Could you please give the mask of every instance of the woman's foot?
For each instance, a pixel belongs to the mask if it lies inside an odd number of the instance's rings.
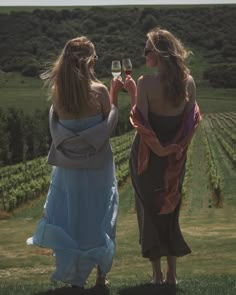
[[[177,279],[175,274],[171,273],[167,273],[166,276],[165,283],[172,286],[176,286],[178,283]]]
[[[96,280],[95,285],[100,286],[107,286],[109,284],[109,280],[108,280],[107,276],[99,276],[101,277],[97,277]]]
[[[177,285],[176,270],[176,257],[174,256],[167,256],[167,271],[166,276],[165,283],[169,285],[175,286]]]
[[[109,283],[109,281],[106,275],[102,274],[100,267],[98,265],[97,269],[97,273],[95,285],[98,286],[107,286]]]
[[[152,284],[156,284],[160,285],[163,284],[163,275],[161,271],[161,263],[160,258],[156,260],[151,262],[152,264],[153,274],[153,278],[151,282]]]
[[[156,274],[153,273],[153,278],[151,282],[152,284],[161,285],[162,285],[164,281],[163,278],[163,274],[162,273],[158,274],[154,273]]]

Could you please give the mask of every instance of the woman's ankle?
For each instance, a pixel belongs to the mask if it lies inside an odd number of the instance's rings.
[[[161,271],[157,271],[159,272],[153,272],[153,276],[152,283],[157,284],[162,284],[163,282],[163,275]]]
[[[96,285],[99,285],[104,286],[108,284],[109,283],[108,279],[106,275],[102,276],[97,276],[96,279]]]
[[[166,283],[171,284],[177,284],[177,280],[176,273],[175,271],[167,271],[166,276],[166,280],[165,278]]]

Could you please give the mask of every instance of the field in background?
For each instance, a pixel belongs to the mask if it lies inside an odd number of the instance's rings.
[[[17,73],[6,73],[0,72],[0,89],[1,93],[0,100],[0,107],[10,107],[12,106],[22,108],[25,112],[32,113],[37,108],[44,108],[50,105],[47,94],[48,92],[47,88],[43,87],[43,83],[40,79],[24,77]],[[194,54],[190,56],[189,62],[189,66],[197,87],[197,100],[203,113],[219,112],[236,111],[236,88],[232,89],[213,88],[202,78],[204,69],[207,67],[207,60],[203,58],[199,51],[192,49]],[[144,74],[153,73],[154,69],[149,69],[145,66],[137,69],[134,64],[133,73],[132,75],[135,80],[140,76]],[[130,99],[126,92],[122,91],[119,95],[119,107],[122,108],[130,104]],[[111,77],[102,78],[101,81],[109,88]],[[100,78],[98,72],[96,77]]]
[[[203,115],[203,120],[199,128],[189,151],[187,170],[187,176],[184,184],[185,190],[184,200],[182,205],[180,222],[184,235],[192,250],[192,254],[178,260],[178,276],[180,284],[176,293],[165,287],[159,290],[145,284],[151,280],[151,272],[149,262],[141,257],[138,242],[138,233],[134,203],[134,193],[126,173],[126,180],[120,188],[120,207],[117,230],[117,251],[112,270],[109,276],[111,281],[110,295],[127,294],[154,294],[159,291],[162,295],[186,293],[190,295],[204,294],[220,295],[224,294],[233,295],[236,290],[235,287],[236,259],[235,255],[236,239],[234,226],[236,222],[236,205],[234,197],[236,188],[236,174],[234,160],[223,146],[220,137],[224,127],[225,131],[224,141],[228,143],[232,140],[230,130],[235,130],[236,125],[234,112]],[[4,295],[12,294],[12,285],[16,284],[16,295],[34,294],[52,287],[49,278],[53,268],[54,259],[50,250],[33,247],[26,247],[25,242],[26,238],[32,235],[34,229],[41,215],[45,196],[43,195],[36,200],[29,202],[14,211],[9,219],[1,220],[0,247],[0,292]],[[117,164],[124,159],[124,164],[127,170],[127,160],[130,144],[125,144],[132,134],[114,138],[113,147]],[[88,287],[92,286],[95,278],[94,272],[90,277]],[[207,146],[206,141],[207,135],[212,145]],[[212,174],[215,170],[219,173],[212,179]],[[162,260],[164,270],[166,269],[164,259]],[[219,189],[216,184],[220,184]],[[216,195],[217,190],[220,194]],[[213,182],[218,179],[217,183]]]
[[[153,287],[144,285],[151,281],[151,272],[149,262],[140,257],[140,249],[138,243],[138,232],[134,205],[133,190],[127,175],[130,138],[123,141],[122,137],[114,139],[113,150],[117,149],[116,162],[121,161],[127,178],[121,182],[120,193],[120,207],[117,230],[117,251],[112,270],[109,276],[111,282],[110,295],[132,295],[151,294],[172,295],[231,295],[236,294],[236,258],[235,254],[236,244],[235,226],[236,222],[236,204],[235,200],[236,182],[235,149],[236,111],[236,89],[218,89],[210,87],[202,78],[202,73],[207,61],[202,59],[201,55],[196,53],[191,59],[190,66],[197,85],[197,100],[204,115],[202,121],[189,151],[187,176],[184,185],[185,192],[180,221],[183,233],[192,250],[192,254],[178,260],[178,276],[180,284],[177,290],[171,290],[165,287],[153,289]],[[0,221],[0,295],[36,295],[52,286],[49,280],[53,267],[54,260],[50,250],[37,248],[26,247],[25,241],[32,233],[41,215],[45,196],[45,192],[41,197],[18,208],[6,218]],[[35,79],[26,78],[16,74],[6,74],[0,73],[0,106],[12,106],[22,108],[27,112],[31,112],[37,108],[47,107],[49,103],[46,99],[46,89],[42,89],[42,81]],[[120,96],[120,107],[129,105],[129,99],[126,93],[122,92]],[[134,68],[134,79],[146,71],[145,67],[138,69]],[[89,279],[89,286],[93,286],[94,278],[94,272]],[[103,80],[108,86],[110,77]],[[4,171],[0,169],[0,176]]]

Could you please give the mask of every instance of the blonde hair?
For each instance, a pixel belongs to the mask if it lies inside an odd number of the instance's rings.
[[[148,32],[147,36],[157,54],[157,66],[160,65],[161,67],[160,77],[161,85],[161,91],[163,96],[175,107],[179,106],[182,101],[187,98],[188,100],[187,83],[189,73],[189,69],[186,65],[186,61],[189,54],[182,45],[181,41],[176,38],[173,34],[166,30],[163,30],[157,27]]]
[[[59,56],[50,70],[45,72],[41,76],[42,79],[46,80],[46,84],[49,84],[50,90],[50,97],[60,109],[68,113],[75,114],[86,112],[91,106],[91,87],[92,81],[98,81],[95,76],[93,66],[97,57],[93,43],[88,39],[83,36],[69,40]]]

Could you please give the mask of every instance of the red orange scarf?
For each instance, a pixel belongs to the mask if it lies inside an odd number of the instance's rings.
[[[155,205],[159,214],[167,214],[173,212],[178,204],[180,199],[179,184],[179,179],[187,154],[187,149],[196,130],[201,119],[200,111],[197,103],[196,102],[190,112],[185,111],[182,123],[176,135],[170,144],[163,146],[147,121],[143,118],[142,114],[138,109],[136,105],[132,108],[130,116],[130,121],[140,136],[140,139],[138,155],[138,174],[141,174],[148,166],[150,151],[151,150],[160,157],[168,156],[168,165],[166,169],[164,178],[165,182],[165,191],[158,194],[154,201]]]

